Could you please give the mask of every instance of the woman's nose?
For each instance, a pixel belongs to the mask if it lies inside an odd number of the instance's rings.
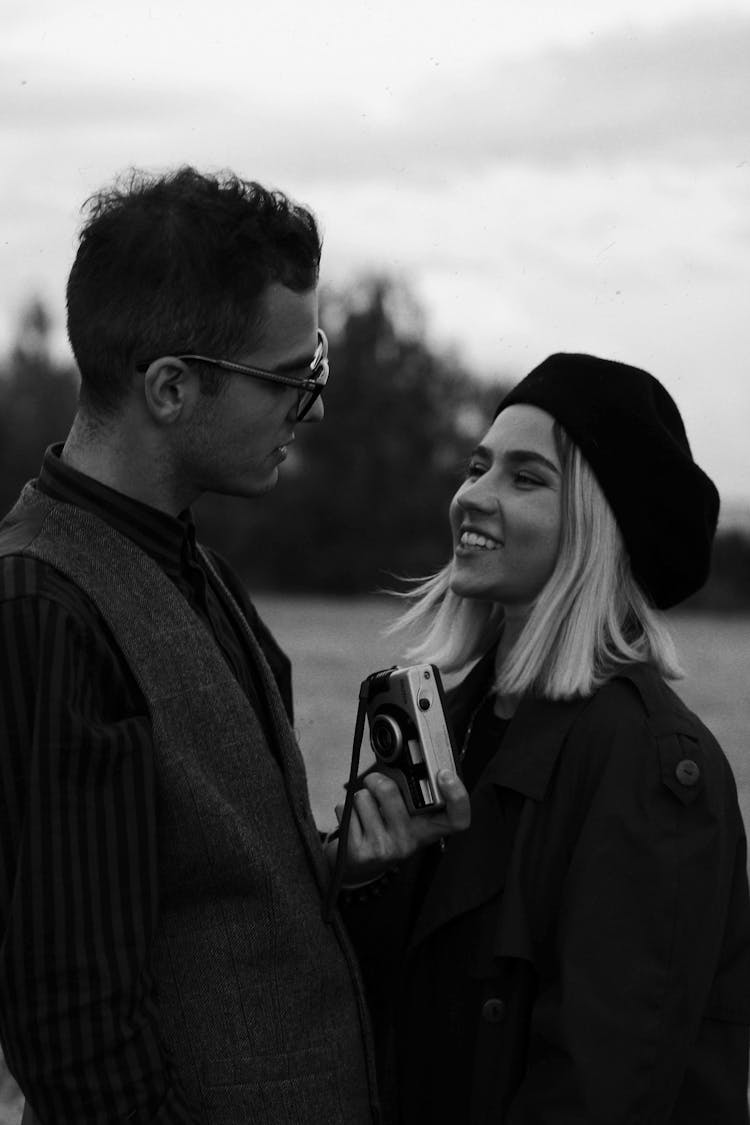
[[[463,511],[476,510],[487,512],[495,512],[499,507],[499,498],[494,490],[488,486],[483,477],[475,481],[467,483],[456,495],[456,503]]]

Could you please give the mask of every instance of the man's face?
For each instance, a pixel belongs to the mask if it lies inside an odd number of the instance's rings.
[[[279,467],[286,458],[288,446],[295,436],[298,393],[293,387],[267,382],[237,373],[228,373],[224,388],[215,396],[204,396],[185,435],[182,464],[198,494],[207,491],[249,497],[263,494],[274,487],[279,477]],[[224,358],[279,374],[299,371],[311,362],[317,345],[318,312],[317,289],[299,293],[274,282],[265,291],[259,302],[260,323],[251,346],[239,354]],[[323,415],[323,398],[319,398],[301,423],[321,421]]]

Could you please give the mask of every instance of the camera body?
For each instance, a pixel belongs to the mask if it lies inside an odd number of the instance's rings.
[[[395,667],[370,674],[363,684],[371,744],[376,760],[375,768],[397,782],[411,814],[432,812],[444,806],[436,781],[436,775],[442,769],[455,770],[455,750],[451,733],[445,719],[443,690],[439,671],[435,665],[421,664],[401,668]]]

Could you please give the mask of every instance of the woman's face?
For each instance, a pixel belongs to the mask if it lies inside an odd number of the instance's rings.
[[[515,404],[502,412],[471,456],[466,479],[451,502],[450,515],[454,544],[451,589],[460,596],[497,602],[507,610],[527,611],[551,575],[557,557],[561,526],[561,467],[553,432],[554,419],[540,408]]]

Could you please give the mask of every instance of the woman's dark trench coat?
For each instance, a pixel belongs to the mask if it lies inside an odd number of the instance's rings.
[[[450,840],[442,855],[416,857],[382,892],[343,906],[368,984],[380,1055],[386,1118],[409,1125],[446,1122],[503,1125],[747,1125],[748,1029],[750,1022],[750,929],[745,836],[730,767],[712,736],[652,669],[633,665],[587,700],[564,703],[524,702],[472,793],[472,826]],[[459,1110],[450,1092],[459,1080],[450,1059],[427,1058],[443,970],[464,963],[468,1003],[457,1040],[471,1045]],[[448,698],[454,729],[460,732],[488,674],[487,657]],[[426,894],[415,891],[427,863],[434,866]]]

